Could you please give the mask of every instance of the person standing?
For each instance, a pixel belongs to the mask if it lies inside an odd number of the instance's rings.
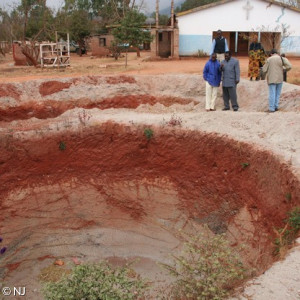
[[[237,95],[236,90],[238,82],[239,84],[240,78],[240,70],[239,61],[236,59],[231,57],[231,53],[232,52],[229,51],[225,52],[225,60],[222,61],[221,64],[220,70],[222,71],[222,86],[224,105],[223,111],[230,110],[230,105],[229,100],[231,101],[231,105],[234,111],[238,111],[239,108],[237,100]]]
[[[203,72],[203,77],[206,82],[206,111],[215,111],[215,104],[217,97],[218,88],[220,85],[221,77],[220,64],[218,60],[217,61],[217,57],[216,53],[213,53],[210,58],[205,65]]]
[[[264,50],[256,35],[255,36],[254,34],[252,43],[250,44],[249,51],[249,56],[248,73],[248,77],[250,77],[251,82],[253,77],[254,78],[258,81],[260,78],[260,68],[264,65],[265,61],[265,57]]]
[[[283,81],[286,82],[287,82],[287,71],[285,67],[283,69]],[[282,52],[281,57],[285,57],[285,53],[283,53]]]
[[[222,31],[219,29],[217,32],[217,37],[214,39],[213,39],[211,51],[210,55],[213,55],[211,54],[216,53],[217,54],[217,58],[220,62],[224,60],[225,58],[225,52],[229,51],[227,40],[222,35]]]
[[[263,67],[263,71],[266,75],[269,91],[269,108],[268,112],[274,113],[272,112],[278,111],[279,107],[279,103],[283,82],[283,70],[289,71],[292,67],[292,66],[286,57],[283,57],[277,54],[277,50],[272,48],[271,55],[267,60]]]

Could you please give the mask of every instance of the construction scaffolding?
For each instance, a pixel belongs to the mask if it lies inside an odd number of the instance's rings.
[[[47,67],[63,67],[70,66],[70,50],[69,33],[67,33],[67,41],[58,41],[57,32],[56,33],[56,42],[54,43],[41,43],[40,46],[40,54],[41,66],[42,68]]]

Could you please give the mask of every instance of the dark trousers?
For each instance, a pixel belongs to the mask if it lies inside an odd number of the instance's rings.
[[[285,70],[283,70],[283,81],[286,82],[287,82],[287,71]]]
[[[229,99],[231,101],[231,105],[233,109],[235,108],[239,108],[238,104],[237,99],[236,87],[223,87],[223,96],[224,106],[226,109],[230,109]]]

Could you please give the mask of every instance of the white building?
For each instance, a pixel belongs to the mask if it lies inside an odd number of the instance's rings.
[[[269,0],[224,0],[182,12],[177,14],[177,18],[179,31],[179,55],[196,55],[200,52],[210,54],[211,50],[212,40],[217,30],[221,29],[224,35],[227,39],[229,48],[232,52],[240,55],[248,53],[249,43],[249,38],[253,32],[257,33],[260,40],[266,51],[276,48],[289,55],[300,55],[300,9],[285,4],[280,2]]]

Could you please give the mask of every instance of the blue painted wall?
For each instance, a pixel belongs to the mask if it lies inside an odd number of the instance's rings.
[[[198,55],[198,50],[205,52],[209,55],[211,50],[212,41],[212,37],[209,35],[179,35],[179,56],[185,56]],[[281,52],[297,55],[300,55],[300,36],[289,36],[282,42],[281,47]]]
[[[179,55],[183,56],[188,55],[196,55],[198,54],[198,50],[205,52],[209,55],[211,50],[212,40],[212,36],[210,35],[179,35]]]
[[[295,55],[300,55],[300,36],[290,36],[286,38],[285,38],[281,45],[281,52],[288,53],[297,54]]]

